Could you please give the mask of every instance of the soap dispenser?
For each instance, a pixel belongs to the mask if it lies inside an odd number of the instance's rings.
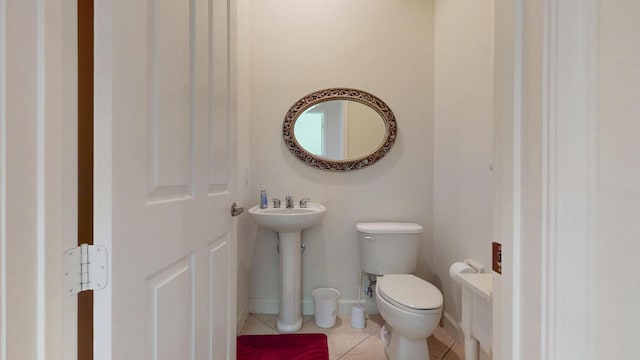
[[[268,199],[267,195],[266,188],[265,186],[262,186],[260,190],[260,208],[263,209],[267,208],[268,206]]]

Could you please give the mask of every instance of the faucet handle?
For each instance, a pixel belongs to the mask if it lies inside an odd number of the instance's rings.
[[[305,198],[301,199],[299,203],[300,203],[300,208],[305,208],[307,207],[307,203],[312,199],[309,198]]]
[[[281,200],[276,198],[273,199],[273,204],[274,208],[280,208],[281,206]]]

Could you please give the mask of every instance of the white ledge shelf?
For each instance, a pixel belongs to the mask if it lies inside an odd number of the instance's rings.
[[[489,273],[461,273],[456,275],[462,280],[463,286],[465,286],[477,295],[487,301],[491,301],[492,296],[493,280],[493,275]]]

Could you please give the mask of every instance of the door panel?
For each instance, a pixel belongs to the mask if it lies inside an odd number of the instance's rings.
[[[191,106],[194,97],[191,61],[197,56],[190,40],[195,31],[195,24],[190,18],[191,1],[151,1],[148,17],[148,33],[147,46],[149,86],[148,96],[150,109],[148,142],[149,152],[147,168],[149,172],[149,189],[148,202],[188,198],[192,197],[193,185],[191,175],[193,170],[195,150],[192,135],[195,117]]]
[[[109,247],[111,279],[108,289],[96,293],[95,359],[220,359],[235,358],[235,278],[232,270],[235,265],[235,231],[229,210],[234,194],[235,135],[231,131],[229,112],[229,39],[227,2],[218,0],[136,0],[138,1],[96,3],[96,189],[95,242]]]
[[[194,303],[195,283],[194,258],[191,254],[161,270],[147,279],[147,322],[148,336],[151,341],[148,345],[154,359],[193,359],[192,345],[194,341],[193,329],[195,324],[194,313]]]
[[[207,66],[211,69],[209,82],[213,96],[209,106],[210,115],[209,134],[209,143],[210,175],[209,194],[217,194],[225,192],[228,188],[230,173],[229,135],[230,128],[229,123],[217,120],[229,118],[230,91],[229,80],[228,25],[229,19],[224,16],[214,16],[218,14],[228,14],[228,4],[224,1],[211,1],[214,17],[211,26],[212,35],[209,40],[211,52]]]

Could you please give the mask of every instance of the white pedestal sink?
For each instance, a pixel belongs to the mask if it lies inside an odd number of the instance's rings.
[[[306,208],[276,208],[270,207],[262,210],[257,204],[248,210],[254,221],[261,226],[278,232],[280,260],[280,298],[279,315],[277,321],[277,327],[280,332],[289,333],[298,331],[302,324],[301,273],[301,231],[319,223],[327,209],[322,205],[315,203],[308,203]]]

